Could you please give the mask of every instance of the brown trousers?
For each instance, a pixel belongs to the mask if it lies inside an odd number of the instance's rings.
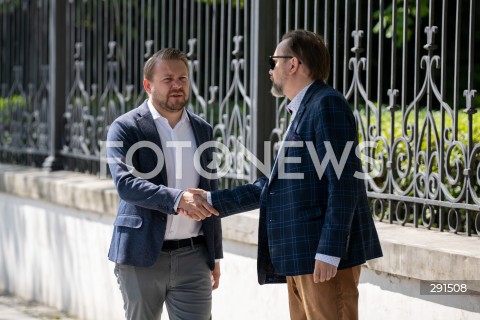
[[[289,300],[290,316],[292,320],[354,320],[358,319],[358,286],[361,266],[355,266],[355,267],[339,270],[334,278],[324,282],[314,283],[312,274],[296,276],[287,276],[287,283]]]

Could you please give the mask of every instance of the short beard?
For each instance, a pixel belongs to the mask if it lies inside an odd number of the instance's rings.
[[[183,104],[170,104],[164,101],[161,101],[152,96],[152,101],[154,105],[159,106],[157,107],[168,112],[176,112],[180,111],[187,105],[188,101],[188,99],[187,98]]]
[[[157,104],[160,108],[170,112],[177,112],[183,109],[187,103],[186,100],[184,104],[178,104],[174,105],[166,103],[162,103],[160,102]]]
[[[283,97],[285,96],[283,92],[283,87],[281,85],[274,83],[272,83],[271,94],[275,97],[279,97],[277,98]]]

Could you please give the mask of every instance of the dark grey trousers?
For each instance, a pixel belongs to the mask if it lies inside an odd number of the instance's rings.
[[[212,293],[211,271],[208,266],[208,255],[204,244],[198,244],[193,247],[185,247],[171,251],[162,251],[159,257],[154,265],[146,268],[117,264],[115,268],[115,272],[123,298],[126,320],[155,320],[160,319],[165,301],[170,320],[206,320],[211,319]]]

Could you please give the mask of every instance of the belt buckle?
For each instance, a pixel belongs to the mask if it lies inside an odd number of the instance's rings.
[[[194,240],[192,239],[194,239],[192,236],[190,239],[189,237],[191,248],[192,249],[194,249]]]

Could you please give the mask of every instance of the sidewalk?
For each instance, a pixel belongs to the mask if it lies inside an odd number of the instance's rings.
[[[33,302],[29,302],[16,297],[5,295],[0,295],[0,320],[34,320],[38,319],[49,320],[55,319],[56,320],[75,320],[71,317],[50,307],[47,307]]]

